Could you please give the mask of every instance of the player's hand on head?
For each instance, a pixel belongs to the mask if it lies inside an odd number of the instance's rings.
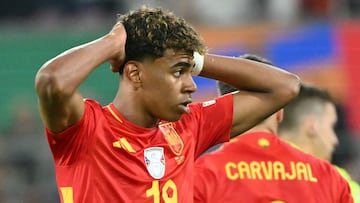
[[[111,66],[110,67],[112,72],[119,72],[120,68],[121,68],[125,60],[125,55],[126,55],[125,51],[126,37],[127,37],[125,28],[123,24],[118,22],[118,23],[115,24],[109,34],[113,39],[114,45],[115,46],[117,51],[116,51],[114,55],[109,61]]]
[[[110,60],[109,63],[110,63],[110,67],[111,71],[115,73],[119,72],[121,67],[122,67],[123,63],[123,60],[122,62],[118,60]]]

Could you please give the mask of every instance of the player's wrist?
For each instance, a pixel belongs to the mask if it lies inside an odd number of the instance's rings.
[[[192,72],[193,73],[191,74],[196,76],[200,74],[203,68],[204,62],[204,55],[199,54],[198,52],[194,52],[194,62],[195,64]]]

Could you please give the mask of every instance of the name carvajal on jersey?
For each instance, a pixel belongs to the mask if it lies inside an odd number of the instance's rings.
[[[225,165],[225,170],[227,178],[231,180],[245,180],[243,179],[252,180],[292,180],[297,181],[318,182],[318,178],[314,176],[311,164],[299,161],[291,161],[286,163],[279,161],[254,161],[248,162],[244,161],[236,162],[227,162]]]

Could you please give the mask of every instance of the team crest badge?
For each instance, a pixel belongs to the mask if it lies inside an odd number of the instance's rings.
[[[176,131],[173,126],[172,123],[163,123],[159,125],[159,127],[163,134],[172,151],[174,154],[179,156],[181,154],[184,147],[184,144],[181,138]]]
[[[165,164],[164,149],[161,147],[152,147],[144,150],[144,160],[148,171],[151,176],[156,179],[159,179],[163,177],[165,173]]]

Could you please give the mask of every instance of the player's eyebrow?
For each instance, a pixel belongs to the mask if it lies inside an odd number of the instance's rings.
[[[181,67],[185,67],[190,68],[191,66],[191,64],[187,62],[181,62],[183,61],[179,62],[173,65],[172,68]]]

